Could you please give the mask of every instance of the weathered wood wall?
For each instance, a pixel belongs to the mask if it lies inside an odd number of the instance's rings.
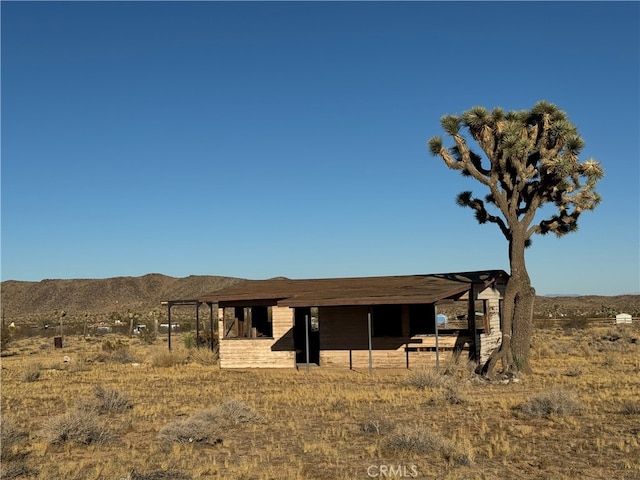
[[[369,362],[368,339],[368,325],[367,316],[370,309],[366,306],[352,306],[348,307],[319,307],[320,341],[320,363],[321,367],[358,368],[368,368]],[[409,324],[408,307],[404,307],[402,318],[402,337],[372,337],[372,362],[374,368],[405,368],[407,364],[406,344],[413,342],[409,334]],[[409,353],[409,368],[424,365],[435,365],[436,355],[434,351],[414,351]],[[451,357],[451,351],[442,350],[439,357],[443,362]]]
[[[501,345],[502,336],[501,325],[500,301],[502,297],[501,293],[498,289],[488,288],[478,294],[478,299],[486,302],[486,307],[484,323],[484,330],[479,336],[479,359],[481,364],[485,363],[493,351]]]
[[[352,306],[348,307],[320,307],[318,311],[320,344],[320,366],[343,368],[368,368],[369,362],[368,337],[368,306]],[[273,338],[220,338],[220,368],[295,368],[295,355],[293,339],[294,310],[290,308],[272,306]],[[402,307],[402,337],[372,337],[372,359],[374,368],[407,368],[407,344],[415,344],[415,338],[410,337],[409,307]],[[409,368],[436,364],[436,351],[409,351]],[[441,362],[445,362],[452,356],[451,347],[455,342],[451,336],[442,335],[439,356]],[[223,331],[224,308],[218,308],[219,331]],[[424,338],[424,346],[433,348],[434,344],[433,338]]]
[[[220,339],[220,368],[290,368],[295,367],[295,353],[293,349],[293,310],[287,307],[272,306],[273,338],[259,338],[255,339],[241,338]],[[224,314],[222,311],[219,315],[219,322],[221,322]]]

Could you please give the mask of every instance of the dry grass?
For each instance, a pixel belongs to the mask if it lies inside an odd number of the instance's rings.
[[[293,370],[220,370],[205,353],[186,349],[178,337],[170,357],[158,360],[167,351],[161,340],[150,346],[137,339],[124,339],[121,350],[127,350],[137,362],[125,363],[105,357],[102,345],[109,338],[87,341],[77,337],[66,337],[64,350],[42,347],[42,341],[18,341],[8,349],[15,355],[2,358],[2,392],[3,478],[48,479],[243,479],[367,479],[370,465],[417,471],[419,478],[465,479],[640,478],[640,435],[638,412],[640,357],[639,326],[635,325],[623,331],[611,326],[582,328],[578,331],[550,327],[535,330],[532,364],[535,372],[518,383],[493,383],[477,380],[464,363],[446,368],[431,383],[429,371],[376,370],[371,377],[367,372],[316,368],[310,373]],[[571,397],[580,405],[579,413],[559,410],[539,415],[524,415],[520,407],[551,392],[559,392],[562,402]],[[39,364],[38,380],[25,384],[25,374]],[[99,400],[112,407],[98,408]]]
[[[547,418],[553,415],[560,416],[574,415],[578,414],[582,411],[582,407],[581,403],[573,393],[565,389],[553,388],[535,396],[519,406],[518,410],[527,417]]]

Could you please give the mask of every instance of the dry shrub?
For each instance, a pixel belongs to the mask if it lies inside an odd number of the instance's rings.
[[[335,412],[339,412],[344,411],[347,409],[348,405],[347,401],[344,399],[340,398],[335,400],[331,403],[331,409]]]
[[[28,438],[28,433],[19,429],[16,423],[10,418],[2,417],[0,424],[0,478],[4,479],[25,478],[29,472],[25,460],[27,455],[21,447],[22,441]]]
[[[97,361],[118,363],[131,363],[136,360],[131,351],[128,342],[126,342],[121,339],[112,339],[114,340],[107,339],[102,342],[102,351],[96,358]]]
[[[436,388],[444,386],[448,383],[446,378],[441,374],[434,370],[424,369],[420,369],[409,372],[405,380],[405,384],[419,389],[432,388]]]
[[[129,344],[121,339],[105,339],[102,343],[101,347],[103,351],[108,352],[112,352],[129,348]]]
[[[564,416],[578,414],[582,411],[582,405],[572,392],[558,388],[553,388],[548,391],[534,397],[517,407],[518,411],[528,417],[541,418],[547,418],[553,415]]]
[[[220,436],[223,429],[222,425],[218,423],[215,413],[210,410],[206,410],[195,414],[189,417],[176,420],[167,425],[161,429],[158,435],[159,439],[169,442],[182,443],[198,443],[215,444],[223,442]]]
[[[132,470],[127,477],[124,478],[127,480],[169,480],[167,479],[176,480],[191,480],[193,477],[185,473],[175,470],[159,470],[143,473]]]
[[[379,435],[383,435],[390,432],[394,430],[395,425],[389,421],[384,419],[370,419],[364,422],[361,426],[361,430],[365,433]]]
[[[261,421],[261,417],[250,407],[240,400],[231,399],[224,402],[218,407],[214,411],[216,414],[224,424],[235,425],[242,423],[255,423]]]
[[[633,401],[630,400],[623,402],[621,408],[621,413],[625,415],[640,415],[640,401]]]
[[[29,363],[24,373],[23,378],[23,382],[33,382],[37,381],[40,377],[42,366],[40,363]]]
[[[197,412],[189,417],[176,420],[161,429],[158,436],[161,440],[179,443],[198,443],[215,444],[223,442],[219,435],[225,430],[242,423],[251,423],[260,421],[261,417],[250,407],[238,400],[227,400],[218,407]]]
[[[190,360],[201,365],[206,366],[213,366],[218,365],[219,361],[219,355],[217,350],[211,350],[207,348],[198,348],[191,351],[189,356]]]
[[[69,365],[68,371],[71,373],[75,373],[87,371],[91,371],[91,361],[84,355],[78,355]]]
[[[476,362],[463,357],[462,354],[456,357],[452,357],[450,361],[446,363],[444,370],[444,375],[459,379],[474,378],[478,377],[475,373],[477,366]]]
[[[27,432],[20,430],[14,420],[3,416],[0,423],[0,455],[3,462],[14,457],[16,453],[15,448],[22,440],[28,437]]]
[[[383,446],[384,449],[395,453],[411,453],[421,455],[432,455],[436,453],[440,454],[445,460],[454,465],[472,465],[474,456],[472,448],[468,445],[461,447],[441,436],[431,431],[428,427],[413,426],[403,428],[387,439]]]
[[[99,414],[110,413],[121,413],[132,408],[133,406],[132,402],[127,394],[113,389],[108,389],[99,385],[95,387],[94,393],[94,397],[80,407],[86,410],[92,410]]]
[[[186,363],[186,357],[175,352],[162,349],[158,351],[153,354],[151,358],[151,362],[152,366],[157,367],[171,367]]]
[[[454,384],[450,384],[445,387],[442,393],[442,399],[447,403],[453,405],[463,405],[468,402],[467,398],[462,394],[460,392],[458,387]]]
[[[99,421],[97,412],[85,409],[73,409],[67,413],[51,419],[46,426],[45,431],[46,436],[49,442],[53,444],[59,444],[69,442],[86,445],[101,444],[105,443],[111,440],[112,436],[103,424]]]

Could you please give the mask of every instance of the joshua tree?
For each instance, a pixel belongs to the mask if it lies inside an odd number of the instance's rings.
[[[553,233],[560,237],[578,229],[577,220],[583,211],[592,210],[600,203],[600,197],[595,190],[596,183],[605,174],[599,162],[592,159],[580,162],[578,157],[585,144],[575,126],[570,122],[566,113],[553,104],[541,100],[530,110],[505,112],[500,107],[489,111],[483,107],[475,107],[460,115],[445,115],[441,120],[442,129],[452,138],[454,145],[447,149],[439,136],[429,139],[428,146],[432,155],[441,157],[449,168],[459,170],[463,176],[469,176],[486,186],[489,192],[482,200],[469,191],[461,192],[457,198],[458,205],[472,209],[478,222],[482,224],[489,222],[497,224],[508,243],[511,276],[506,288],[504,303],[502,344],[484,366],[484,372],[490,376],[498,360],[502,360],[504,370],[530,372],[529,355],[535,294],[525,264],[525,248],[529,246],[533,235]],[[533,221],[537,211],[546,204],[555,204],[555,210],[547,219]],[[470,149],[462,131],[466,132],[484,152],[486,159]]]

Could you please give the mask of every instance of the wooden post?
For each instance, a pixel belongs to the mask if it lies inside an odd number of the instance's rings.
[[[438,313],[437,306],[438,305],[434,304],[435,322],[435,338],[436,360],[436,372],[439,373],[439,346],[438,325]]]
[[[409,369],[409,343],[406,343],[405,347],[406,357],[406,368]]]
[[[372,357],[372,326],[371,311],[369,311],[368,314],[368,339],[369,361],[369,370],[370,376],[372,373],[373,366]]]
[[[170,302],[166,305],[168,305],[168,349],[170,352],[171,348],[171,332],[172,328],[171,321],[171,308],[172,304]]]
[[[310,364],[309,339],[309,316],[305,314],[305,345],[306,367],[306,372],[308,373],[310,368]]]
[[[472,339],[472,345],[470,348],[470,353],[472,356],[472,360],[479,361],[478,342],[475,313],[475,301],[474,286],[472,282],[468,293],[469,297],[468,302],[468,327],[470,331],[470,335]]]
[[[208,304],[210,311],[210,337],[209,341],[210,345],[210,350],[213,351],[214,349],[214,328],[213,309],[213,305],[212,303],[208,303]]]
[[[196,301],[196,348],[199,349],[199,309],[200,303]]]

